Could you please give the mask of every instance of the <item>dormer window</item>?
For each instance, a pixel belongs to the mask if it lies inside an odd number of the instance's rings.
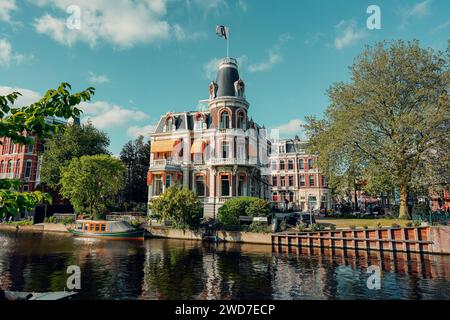
[[[226,111],[224,111],[221,115],[220,127],[221,129],[225,129],[229,128],[229,124],[230,122],[229,117],[229,113]]]
[[[194,125],[194,129],[196,130],[200,130],[204,128],[205,127],[205,123],[202,114],[197,114],[195,117]]]

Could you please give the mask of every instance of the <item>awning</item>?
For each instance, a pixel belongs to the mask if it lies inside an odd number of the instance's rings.
[[[151,151],[152,153],[163,152],[172,152],[174,147],[174,145],[176,142],[176,140],[156,140],[158,141],[153,141],[151,144]]]
[[[191,154],[199,154],[203,153],[203,149],[205,142],[202,140],[195,140],[193,144],[192,145],[191,150]]]

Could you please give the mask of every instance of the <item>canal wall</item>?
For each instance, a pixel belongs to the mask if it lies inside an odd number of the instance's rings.
[[[276,233],[271,235],[273,246],[282,246],[302,248],[316,247],[323,248],[331,248],[372,251],[383,251],[442,254],[450,254],[450,226],[442,226],[430,227],[426,226],[424,227],[417,227],[395,228],[343,230],[294,233]]]
[[[450,226],[443,226],[441,227],[418,227],[396,228],[368,229],[369,230],[359,229],[353,230],[347,229],[331,231],[325,231],[294,233],[274,233],[270,234],[232,231],[217,231],[215,234],[220,241],[235,243],[247,243],[271,245],[274,247],[305,248],[324,248],[357,250],[370,251],[385,251],[419,253],[450,254]],[[182,230],[159,226],[147,226],[146,228],[152,237],[163,238],[191,240],[203,240],[203,232],[199,231]]]
[[[30,225],[23,225],[18,228],[14,225],[6,224],[0,224],[0,231],[2,230],[13,231],[35,232],[51,232],[68,233],[68,231],[65,225],[63,224],[41,223],[40,224]]]
[[[271,245],[271,234],[245,232],[233,231],[217,231],[215,234],[220,241],[236,243],[245,243],[262,244]],[[197,231],[174,229],[169,227],[157,226],[146,226],[146,230],[150,233],[151,237],[164,238],[176,239],[193,240],[203,240],[203,231]]]

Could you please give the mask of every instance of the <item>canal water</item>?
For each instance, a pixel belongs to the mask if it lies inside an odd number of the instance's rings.
[[[5,290],[20,291],[63,291],[68,277],[67,268],[72,265],[79,266],[81,271],[81,288],[76,299],[450,299],[450,256],[420,255],[397,253],[338,251],[311,249],[287,251],[261,245],[209,244],[192,241],[152,239],[141,241],[113,241],[73,238],[69,235],[20,232],[0,232],[0,287]],[[372,274],[370,266],[380,267],[380,289],[369,289],[367,285],[368,279]]]

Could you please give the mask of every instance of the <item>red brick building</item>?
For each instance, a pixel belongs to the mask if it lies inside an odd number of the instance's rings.
[[[44,144],[42,140],[32,137],[34,143],[27,145],[15,144],[8,138],[0,138],[0,179],[19,179],[23,181],[20,191],[34,191],[40,183],[39,173],[40,165],[40,154],[43,152]],[[46,121],[58,124],[66,124],[62,121],[54,118],[50,118]]]

